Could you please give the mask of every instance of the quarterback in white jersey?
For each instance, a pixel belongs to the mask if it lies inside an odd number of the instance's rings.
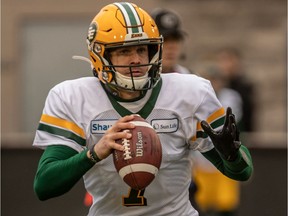
[[[173,215],[190,216],[198,216],[198,212],[191,206],[188,196],[188,189],[191,179],[190,151],[199,151],[209,160],[225,175],[236,180],[245,181],[251,176],[253,168],[250,155],[248,149],[240,143],[239,135],[231,109],[227,109],[227,114],[217,99],[209,81],[194,75],[172,74],[161,74],[161,63],[162,39],[153,20],[145,11],[134,4],[123,2],[106,5],[97,15],[90,24],[87,40],[89,53],[95,76],[66,81],[57,85],[49,92],[36,134],[33,145],[45,150],[40,160],[34,182],[34,189],[39,199],[44,200],[62,195],[67,192],[83,177],[86,189],[93,197],[93,203],[89,211],[88,216],[108,215],[113,216],[117,215],[134,216],[146,215],[165,216]],[[160,138],[162,146],[162,163],[158,173],[152,183],[145,190],[136,191],[125,184],[115,169],[111,152],[115,149],[123,151],[123,146],[114,141],[123,138],[131,139],[131,134],[126,133],[121,130],[136,127],[128,121],[132,121],[134,112],[139,114],[149,122],[157,132]]]

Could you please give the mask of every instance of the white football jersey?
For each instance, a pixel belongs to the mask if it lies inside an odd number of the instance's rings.
[[[188,190],[191,180],[191,169],[190,150],[205,152],[213,148],[212,142],[201,129],[200,120],[207,120],[213,128],[221,128],[224,122],[225,111],[216,97],[213,89],[208,81],[195,75],[173,74],[162,74],[162,79],[153,90],[150,90],[146,96],[136,103],[132,110],[137,110],[139,114],[149,122],[157,132],[160,138],[162,146],[162,164],[154,180],[146,189],[141,191],[131,190],[121,178],[114,167],[112,155],[94,165],[84,176],[84,182],[87,190],[93,197],[93,203],[89,212],[89,216],[115,215],[136,216],[144,215],[151,216],[176,216],[198,216],[197,211],[191,206],[188,196]],[[128,103],[119,103],[114,99],[106,94],[97,78],[93,77],[87,77],[61,83],[57,85],[49,92],[33,145],[42,148],[55,144],[68,146],[79,152],[98,142],[108,128],[112,126],[117,119],[131,113]]]

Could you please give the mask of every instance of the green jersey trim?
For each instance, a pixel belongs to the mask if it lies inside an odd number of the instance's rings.
[[[82,146],[85,146],[86,144],[86,139],[84,139],[81,137],[69,131],[55,127],[48,125],[40,123],[38,127],[38,130],[43,131],[56,135],[62,136],[66,138],[76,142],[77,143]]]
[[[139,114],[142,118],[146,119],[152,111],[154,108],[158,97],[162,86],[162,79],[160,79],[156,86],[153,88],[152,93],[149,99],[142,109],[136,114]],[[113,96],[108,93],[107,94],[109,99],[111,103],[114,108],[122,117],[124,116],[133,114],[133,113],[122,106],[121,106]]]
[[[224,115],[223,117],[222,117],[219,119],[218,119],[212,123],[211,122],[211,127],[214,129],[219,127],[223,125],[224,125],[225,117]],[[197,131],[196,136],[198,138],[206,138],[209,136],[203,131]]]

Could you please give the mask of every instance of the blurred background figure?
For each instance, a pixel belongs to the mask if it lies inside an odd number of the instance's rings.
[[[203,65],[202,69],[199,70],[199,75],[209,80],[210,80],[211,83],[215,91],[216,95],[223,106],[226,109],[228,106],[231,107],[238,123],[241,122],[243,115],[243,108],[242,110],[243,104],[242,98],[240,94],[240,93],[235,90],[231,88],[227,85],[228,80],[227,79],[221,70],[215,65],[210,64],[212,65]]]
[[[237,213],[240,202],[240,185],[239,183],[224,176],[215,168],[213,166],[210,162],[206,162],[204,156],[195,151],[194,157],[193,170],[194,180],[197,184],[197,192],[195,195],[195,200],[201,213],[200,216],[237,216]]]
[[[216,60],[222,76],[226,81],[226,87],[233,89],[238,92],[241,96],[243,102],[242,107],[243,116],[239,122],[239,127],[241,131],[246,132],[252,132],[254,129],[253,125],[254,117],[254,113],[255,107],[253,101],[255,100],[254,95],[253,84],[246,78],[241,60],[242,60],[241,52],[237,49],[232,47],[226,47],[228,48],[223,48],[219,50],[216,54]]]
[[[193,174],[194,180],[197,184],[197,192],[195,195],[195,200],[201,212],[201,216],[236,216],[240,198],[240,183],[223,176],[210,162],[207,162],[203,156],[196,151],[193,155]],[[199,75],[211,81],[213,87],[219,100],[225,109],[229,106],[231,107],[235,115],[237,123],[240,122],[243,115],[242,108],[242,98],[238,92],[230,88],[226,87],[226,80],[219,68],[215,65],[209,65],[203,65],[199,71]]]
[[[176,12],[166,9],[158,8],[151,12],[152,19],[153,18],[157,25],[160,32],[164,38],[163,49],[162,58],[163,56],[163,64],[162,73],[168,73],[175,72],[180,73],[187,74],[191,73],[189,69],[180,65],[178,61],[186,57],[183,51],[184,46],[185,38],[189,35],[181,29],[181,22],[180,18]]]
[[[182,29],[180,16],[175,12],[171,10],[160,8],[158,8],[151,12],[151,16],[155,21],[160,33],[164,37],[163,49],[162,58],[163,56],[162,69],[162,73],[173,73],[173,72],[185,74],[190,74],[193,72],[187,68],[179,64],[179,61],[184,59],[185,55],[183,51],[185,42],[185,38],[189,35]],[[192,205],[196,210],[201,214],[200,210],[195,200],[195,195],[197,191],[197,186],[193,180],[193,175],[189,190],[189,198]]]

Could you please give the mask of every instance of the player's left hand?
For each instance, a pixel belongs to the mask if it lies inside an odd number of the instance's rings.
[[[216,149],[226,161],[233,161],[237,158],[237,153],[241,145],[241,143],[239,137],[239,131],[237,127],[235,117],[230,107],[228,107],[226,113],[225,122],[223,127],[222,130],[218,131],[213,130],[211,126],[205,121],[201,121],[201,125],[205,133],[209,134],[208,135],[211,139]]]

